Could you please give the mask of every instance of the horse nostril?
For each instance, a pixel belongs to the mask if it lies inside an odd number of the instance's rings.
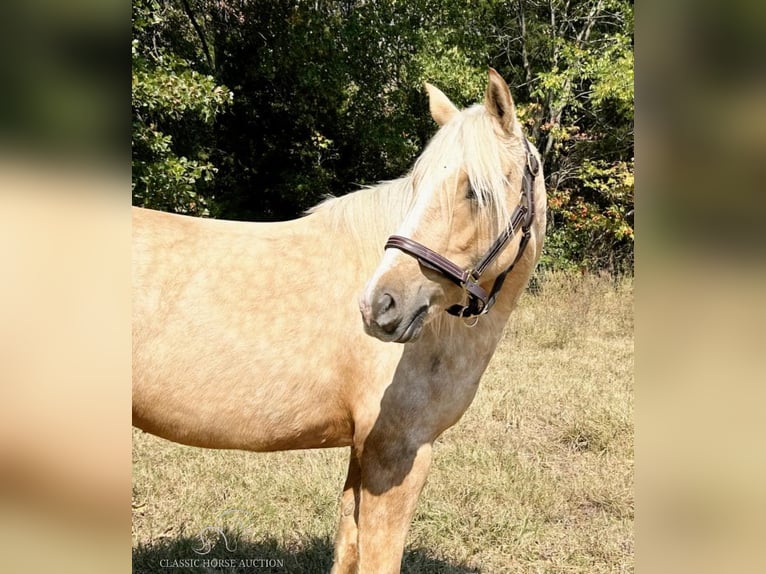
[[[383,293],[373,302],[373,315],[375,318],[375,323],[386,332],[391,332],[397,328],[399,321],[399,316],[395,313],[396,305],[396,301],[392,295],[388,293]]]
[[[382,293],[377,299],[375,303],[374,308],[375,314],[379,316],[383,315],[396,306],[395,302],[392,296],[388,293]]]

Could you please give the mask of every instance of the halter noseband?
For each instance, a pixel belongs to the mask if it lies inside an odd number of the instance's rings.
[[[467,305],[455,304],[446,309],[449,314],[460,317],[478,317],[488,312],[493,305],[506,277],[520,259],[531,236],[531,227],[535,214],[535,208],[533,184],[539,170],[539,162],[530,149],[528,140],[524,139],[526,154],[525,169],[522,182],[521,199],[511,216],[508,224],[485,254],[473,269],[465,270],[448,259],[419,243],[403,236],[393,235],[388,238],[384,248],[395,248],[417,259],[420,264],[439,273],[452,282],[464,289],[468,298]],[[489,293],[478,284],[486,268],[500,255],[520,227],[523,233],[516,256],[510,266],[497,276]]]

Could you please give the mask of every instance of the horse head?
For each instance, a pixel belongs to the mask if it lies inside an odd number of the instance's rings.
[[[381,260],[358,300],[366,332],[384,341],[405,342],[416,339],[431,320],[446,309],[455,315],[474,318],[488,311],[507,273],[523,251],[529,236],[529,227],[534,216],[533,185],[538,173],[538,162],[523,134],[507,83],[491,68],[484,102],[461,111],[436,87],[426,84],[431,115],[440,128],[415,163],[408,177],[412,193],[411,207],[394,235],[390,237]],[[523,226],[525,233],[515,233]]]

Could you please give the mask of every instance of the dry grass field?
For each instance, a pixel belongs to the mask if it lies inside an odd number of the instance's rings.
[[[633,573],[633,280],[606,276],[550,274],[535,279],[534,289],[525,293],[481,384],[475,400],[460,422],[439,438],[434,450],[434,462],[409,533],[402,572],[431,574],[498,573]],[[261,454],[197,449],[173,444],[133,429],[133,568],[135,573],[184,572],[263,572],[318,573],[330,571],[338,502],[347,462],[345,449]]]

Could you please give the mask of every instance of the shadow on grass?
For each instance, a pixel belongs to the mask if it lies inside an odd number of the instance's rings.
[[[211,548],[202,548],[198,537],[187,537],[169,538],[132,548],[133,574],[168,574],[172,572],[199,574],[240,574],[257,572],[263,574],[320,574],[329,572],[332,565],[333,548],[332,541],[327,538],[314,538],[293,548],[281,544],[274,539],[266,539],[255,542],[247,541],[235,534],[224,532],[224,536]],[[405,552],[402,570],[403,574],[479,574],[479,570],[449,563],[428,555],[426,550],[412,549]],[[198,552],[209,551],[203,555]]]

